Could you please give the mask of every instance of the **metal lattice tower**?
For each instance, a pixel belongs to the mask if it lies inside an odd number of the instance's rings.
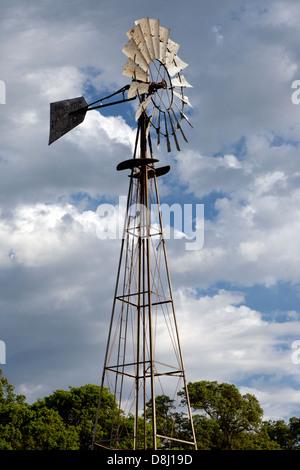
[[[162,137],[166,139],[168,153],[171,149],[170,136],[174,138],[176,149],[180,150],[176,134],[178,130],[186,141],[181,125],[182,119],[189,123],[184,111],[184,104],[190,105],[188,98],[183,93],[184,88],[190,86],[180,73],[187,65],[177,55],[179,45],[169,39],[170,30],[159,25],[159,21],[145,18],[136,22],[136,26],[127,33],[129,40],[122,51],[129,57],[122,73],[132,78],[131,84],[111,95],[88,105],[83,97],[52,103],[50,115],[51,124],[49,144],[82,122],[87,111],[139,98],[139,105],[136,112],[137,134],[133,158],[119,163],[117,170],[128,171],[130,178],[124,228],[105,357],[92,448],[128,449],[187,448],[197,449],[185,372],[166,252],[157,182],[158,177],[168,173],[170,166],[156,167],[158,160],[153,157],[151,129],[156,130],[158,146]],[[183,410],[179,402],[178,391],[183,395],[186,404],[184,434],[180,435],[178,428],[178,419]],[[103,105],[102,101],[122,92],[123,100]],[[113,397],[108,413],[106,399],[107,389]],[[103,435],[103,428],[111,430]],[[127,92],[127,100],[123,95]]]
[[[147,122],[143,114],[139,121],[139,129],[141,138],[140,157],[120,163],[118,169],[130,169],[130,180],[124,230],[110,327],[101,387],[107,386],[114,395],[116,408],[112,417],[111,434],[108,440],[98,442],[95,436],[94,444],[111,448],[123,448],[122,440],[135,449],[144,448],[156,449],[159,442],[173,441],[178,445],[195,445],[195,440],[191,412],[188,400],[188,411],[191,428],[192,441],[188,441],[176,433],[175,422],[170,430],[171,423],[166,423],[169,429],[157,428],[161,417],[156,409],[155,396],[160,395],[167,395],[171,392],[174,402],[178,399],[177,394],[183,387],[187,397],[187,386],[185,372],[176,319],[164,237],[157,184],[157,176],[166,173],[170,167],[155,168],[156,161],[152,155],[148,159],[145,137],[145,129]],[[133,433],[128,432],[124,416],[134,415]],[[102,397],[100,395],[99,410]]]

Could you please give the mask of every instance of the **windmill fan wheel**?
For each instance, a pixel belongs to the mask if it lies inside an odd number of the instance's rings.
[[[128,91],[128,98],[138,97],[140,102],[135,117],[137,121],[142,113],[146,113],[148,120],[147,134],[151,126],[156,130],[158,146],[162,135],[166,139],[168,151],[171,151],[170,136],[173,136],[177,150],[180,150],[176,133],[180,132],[185,141],[187,140],[182,129],[182,120],[187,121],[191,125],[184,111],[185,105],[191,106],[189,99],[184,93],[185,88],[192,87],[181,73],[188,65],[177,56],[179,45],[170,39],[170,29],[161,27],[158,19],[151,19],[147,17],[136,21],[134,27],[126,33],[129,39],[123,50],[128,59],[123,70],[124,75],[133,79]]]

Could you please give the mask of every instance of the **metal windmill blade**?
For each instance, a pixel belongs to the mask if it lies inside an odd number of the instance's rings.
[[[148,117],[148,119],[158,136],[158,146],[160,142],[160,136],[165,138],[168,152],[171,151],[170,137],[173,136],[176,148],[180,150],[176,134],[179,130],[186,141],[182,126],[182,119],[189,122],[184,112],[185,105],[192,106],[184,91],[187,88],[192,87],[181,73],[188,65],[177,56],[180,45],[170,39],[170,29],[162,27],[158,19],[150,19],[148,17],[135,21],[135,27],[126,33],[129,39],[123,50],[128,59],[123,71],[124,75],[133,79],[127,96],[139,98],[140,104],[136,113],[136,121],[144,112]]]

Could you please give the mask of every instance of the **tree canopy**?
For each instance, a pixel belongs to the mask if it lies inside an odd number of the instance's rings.
[[[234,385],[225,383],[218,384],[217,382],[200,381],[188,384],[190,402],[192,409],[202,413],[195,416],[195,428],[199,448],[204,448],[214,450],[235,450],[258,449],[274,449],[279,448],[276,441],[271,442],[268,433],[264,432],[267,428],[262,429],[262,423],[263,411],[257,399],[254,395],[248,394],[242,395]]]
[[[86,385],[79,387],[70,387],[68,391],[58,390],[30,405],[26,401],[26,397],[15,393],[14,388],[0,371],[0,450],[86,450],[91,448],[93,432],[100,387],[95,385]],[[189,392],[198,450],[300,450],[300,418],[294,417],[287,422],[280,420],[263,421],[263,411],[256,397],[250,394],[242,395],[233,384],[202,381],[187,384]],[[177,434],[188,440],[191,439],[185,407],[184,394],[179,392],[183,412],[175,413],[171,400],[167,395],[156,396],[157,424],[159,433],[166,435],[166,430],[173,428]],[[102,397],[102,403],[97,440],[108,438],[113,411],[117,405],[112,394],[105,388]],[[133,417],[124,415],[123,419],[127,429],[133,429]],[[150,413],[146,412],[147,426],[151,428]],[[162,438],[159,443],[160,448],[168,447]],[[129,443],[124,439],[124,449]],[[152,407],[150,401],[147,406]]]

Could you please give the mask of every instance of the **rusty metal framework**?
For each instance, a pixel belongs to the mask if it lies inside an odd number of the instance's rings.
[[[102,439],[97,439],[97,432],[102,423],[99,417],[102,401],[102,393],[100,394],[93,446],[97,447],[115,449],[129,448],[134,449],[156,449],[160,447],[195,448],[196,444],[191,411],[189,403],[186,378],[176,318],[164,236],[157,183],[157,177],[168,172],[170,167],[154,167],[158,160],[153,158],[150,136],[148,139],[150,155],[148,158],[146,134],[147,118],[143,113],[138,122],[138,134],[140,134],[140,157],[135,150],[134,159],[119,163],[117,170],[130,170],[130,180],[124,229],[110,326],[101,386],[101,391],[106,387],[113,393],[115,401],[112,408],[110,435]],[[188,437],[179,435],[174,418],[178,402],[178,392],[183,389],[186,397],[189,426]],[[156,408],[156,396],[170,396],[173,410],[173,417],[170,409],[163,429],[161,411]],[[128,429],[128,415],[133,417],[132,427]]]
[[[180,73],[188,65],[176,56],[180,46],[169,38],[170,29],[161,27],[158,20],[144,18],[135,22],[135,26],[127,34],[129,40],[123,50],[128,58],[122,73],[132,79],[131,84],[106,97],[89,104],[82,97],[51,103],[50,108],[50,128],[49,145],[82,122],[88,111],[137,99],[139,103],[136,110],[137,132],[133,158],[119,163],[116,170],[129,172],[130,179],[124,228],[102,377],[92,445],[92,449],[146,449],[197,448],[183,360],[167,258],[157,182],[157,178],[168,173],[170,166],[156,167],[158,160],[153,157],[151,129],[156,133],[158,147],[162,136],[167,144],[167,151],[171,152],[171,135],[174,139],[176,150],[180,150],[177,133],[187,140],[182,128],[182,120],[191,125],[184,111],[185,104],[191,106],[189,100],[184,94],[184,89],[191,86]],[[109,100],[122,92],[123,99],[103,104],[103,100]],[[179,407],[179,392],[184,396],[185,410]],[[185,422],[184,433],[180,434],[178,423],[179,418]],[[114,401],[108,406],[105,401],[108,389]]]

